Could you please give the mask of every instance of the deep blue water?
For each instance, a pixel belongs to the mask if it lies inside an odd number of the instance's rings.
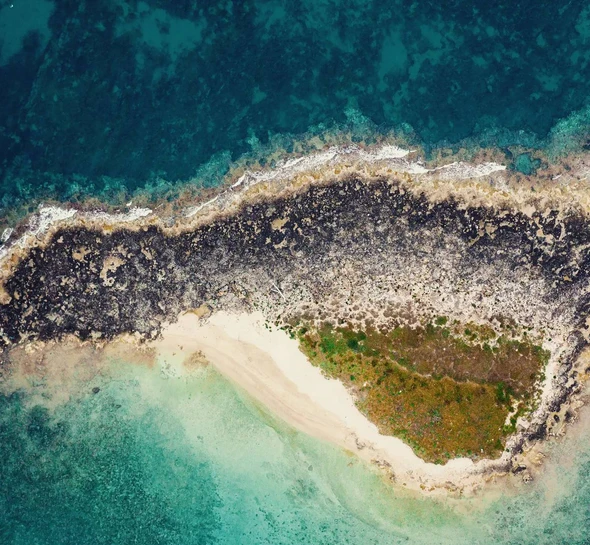
[[[428,148],[467,140],[472,145],[579,147],[587,143],[590,47],[590,7],[583,1],[564,2],[391,0],[191,0],[129,0],[1,0],[0,11],[0,192],[5,206],[47,194],[66,200],[94,193],[113,200],[119,192],[143,188],[162,193],[174,182],[197,178],[195,183],[216,184],[231,162],[275,138],[289,152],[292,136],[354,127],[360,139],[395,130]]]

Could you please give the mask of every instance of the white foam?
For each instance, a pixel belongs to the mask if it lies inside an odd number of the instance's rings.
[[[491,162],[479,164],[471,164],[463,162],[455,162],[431,169],[425,167],[424,163],[420,160],[410,161],[406,157],[416,151],[402,148],[390,144],[386,144],[368,149],[364,149],[354,143],[341,146],[332,146],[328,149],[308,154],[306,156],[282,160],[272,169],[244,172],[230,188],[216,197],[200,205],[187,208],[184,213],[185,217],[191,217],[222,198],[229,198],[232,192],[253,186],[261,183],[284,180],[300,174],[317,171],[341,163],[377,164],[390,168],[396,172],[417,175],[426,175],[433,174],[442,179],[461,179],[476,178],[488,175],[494,172],[506,170],[506,166]]]
[[[0,237],[0,243],[4,243],[9,239],[13,232],[13,229],[11,228],[8,228],[4,229],[1,236]]]
[[[454,162],[447,165],[444,165],[431,170],[429,172],[442,171],[440,177],[443,179],[457,179],[476,178],[489,175],[494,172],[502,171],[506,170],[506,166],[493,162],[487,162],[479,164],[473,164],[462,162]]]
[[[202,209],[208,206],[214,202],[218,200],[219,196],[218,196],[206,202],[196,206],[188,208],[185,212],[185,217],[191,217],[197,213]]]
[[[491,162],[479,164],[471,164],[463,162],[455,162],[431,169],[426,168],[423,162],[419,160],[411,161],[406,158],[415,151],[402,148],[395,145],[385,144],[366,149],[354,144],[335,146],[303,156],[281,160],[273,169],[244,172],[230,188],[204,203],[185,209],[184,216],[190,218],[218,201],[226,202],[228,198],[235,198],[234,193],[260,183],[285,180],[301,174],[310,173],[341,163],[377,164],[399,173],[406,173],[414,175],[434,175],[442,179],[461,179],[482,177],[498,171],[506,170],[506,166]],[[86,220],[94,220],[106,223],[131,223],[147,216],[153,212],[150,208],[133,207],[128,212],[111,214],[104,212],[79,213],[75,210],[51,205],[40,205],[38,212],[30,218],[27,232],[13,244],[22,247],[26,246],[30,237],[39,237],[56,223],[66,221],[77,215]],[[1,242],[6,242],[13,232],[5,230],[2,235]],[[0,263],[8,253],[8,247],[0,248]],[[126,205],[131,207],[131,201]]]
[[[51,205],[40,205],[37,214],[35,214],[30,218],[28,228],[28,234],[37,237],[46,232],[53,224],[72,218],[77,214],[76,210],[63,208]]]
[[[26,232],[9,247],[0,247],[0,266],[8,254],[11,247],[22,248],[27,248],[32,238],[39,238],[50,229],[53,225],[64,222],[76,216],[85,220],[96,221],[103,223],[126,223],[133,222],[152,213],[152,209],[146,208],[134,207],[126,213],[119,213],[111,214],[104,212],[88,212],[80,213],[73,209],[63,208],[58,206],[40,204],[38,210],[38,212],[32,215],[29,220]],[[4,230],[2,237],[2,242],[6,242],[14,230],[9,228]]]
[[[409,150],[401,148],[397,146],[391,145],[384,145],[370,152],[363,151],[364,155],[371,158],[375,161],[391,159],[397,159],[405,157],[409,154],[414,152],[416,150]]]
[[[426,174],[433,171],[430,169],[425,168],[421,162],[418,161],[414,162],[406,162],[407,166],[401,172],[406,172],[410,174]]]
[[[126,223],[136,221],[136,220],[147,216],[152,213],[152,210],[148,208],[133,207],[126,213],[117,213],[111,214],[104,212],[96,212],[83,215],[85,218],[107,222],[118,223]]]

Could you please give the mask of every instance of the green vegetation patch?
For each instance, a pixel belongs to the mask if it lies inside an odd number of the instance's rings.
[[[504,425],[510,413],[523,414],[533,408],[536,386],[549,356],[548,352],[526,340],[517,340],[506,335],[498,335],[490,328],[468,324],[449,325],[446,318],[440,317],[424,327],[414,328],[402,326],[386,333],[371,329],[361,332],[348,327],[297,325],[293,331],[304,353],[329,376],[338,378],[354,391],[359,409],[385,434],[400,437],[409,444],[427,461],[442,463],[451,458],[465,456],[473,458],[498,456],[504,447],[506,437],[515,430],[516,416],[512,417],[510,426]]]

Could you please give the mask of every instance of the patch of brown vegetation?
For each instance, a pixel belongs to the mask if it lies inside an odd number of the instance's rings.
[[[295,332],[304,353],[330,376],[340,379],[353,391],[358,406],[379,428],[382,433],[402,438],[426,460],[439,463],[458,456],[479,457],[497,457],[504,447],[505,438],[515,430],[516,416],[512,417],[510,425],[505,424],[510,413],[521,414],[532,407],[535,385],[549,356],[547,352],[527,341],[498,336],[492,328],[458,325],[447,327],[447,318],[440,318],[422,328],[398,327],[388,333],[375,330],[357,331],[349,327],[337,328],[328,325],[315,329],[300,325]]]

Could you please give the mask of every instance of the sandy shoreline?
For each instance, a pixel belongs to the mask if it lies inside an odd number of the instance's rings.
[[[268,408],[273,413],[297,429],[317,438],[337,445],[354,453],[366,461],[375,463],[387,469],[395,483],[410,489],[444,493],[460,490],[467,493],[477,490],[490,477],[483,474],[481,465],[488,461],[477,462],[463,458],[453,459],[443,466],[424,462],[401,439],[381,435],[376,428],[356,407],[352,397],[340,381],[325,377],[319,369],[310,364],[298,347],[298,343],[281,330],[266,327],[262,313],[238,314],[218,312],[204,322],[193,314],[185,314],[174,324],[165,329],[161,339],[149,344],[157,350],[160,365],[173,375],[183,374],[183,364],[190,360],[190,355],[199,352],[222,374]]]
[[[436,309],[436,313],[457,317],[462,322],[480,322],[488,316],[506,315],[533,328],[536,334],[550,326],[553,345],[548,346],[555,355],[552,365],[546,369],[548,377],[543,394],[543,405],[534,416],[539,417],[530,428],[524,427],[520,434],[521,444],[511,446],[515,455],[506,454],[498,461],[483,460],[475,463],[467,459],[455,459],[443,466],[424,463],[401,440],[380,435],[375,427],[356,408],[350,395],[338,381],[328,379],[309,363],[298,348],[297,343],[280,330],[270,330],[265,327],[265,317],[274,321],[279,308],[288,307],[289,311],[302,310],[304,304],[315,305],[315,290],[318,279],[315,272],[310,273],[309,285],[303,283],[304,289],[300,287],[299,253],[289,254],[291,250],[290,242],[296,245],[297,239],[303,232],[299,223],[306,229],[305,222],[309,217],[298,218],[296,209],[291,209],[285,204],[284,214],[268,224],[264,218],[274,216],[274,208],[266,207],[264,212],[248,222],[257,224],[252,228],[238,217],[241,210],[272,198],[282,204],[295,196],[300,197],[306,189],[319,187],[318,197],[310,197],[308,214],[314,217],[318,202],[324,207],[327,189],[334,189],[333,203],[337,203],[344,190],[357,196],[357,201],[347,201],[350,206],[355,205],[365,186],[378,186],[380,177],[384,179],[381,189],[367,198],[373,210],[377,211],[376,202],[385,202],[385,194],[393,209],[408,197],[421,215],[421,199],[427,199],[431,204],[459,202],[453,211],[477,236],[469,244],[486,237],[492,244],[505,225],[504,218],[513,213],[520,218],[515,228],[521,229],[523,224],[532,228],[529,233],[539,247],[546,248],[546,256],[550,255],[548,248],[559,248],[559,242],[574,232],[566,220],[573,211],[585,219],[590,213],[590,194],[585,177],[576,180],[560,178],[558,183],[544,181],[534,193],[528,185],[517,183],[521,179],[501,164],[490,161],[469,164],[449,157],[442,166],[432,164],[430,168],[411,151],[392,145],[383,145],[365,149],[358,146],[335,147],[307,156],[284,161],[273,168],[243,173],[233,185],[218,188],[217,196],[203,204],[186,207],[182,212],[168,218],[154,209],[127,206],[127,210],[117,214],[53,206],[42,207],[15,231],[5,231],[0,237],[4,245],[0,246],[0,305],[11,305],[11,315],[7,314],[6,331],[21,318],[24,329],[30,319],[30,314],[34,309],[37,314],[35,319],[44,324],[49,319],[59,325],[61,318],[57,315],[48,317],[44,306],[40,305],[24,310],[18,302],[24,295],[11,287],[10,293],[5,287],[31,248],[49,248],[61,256],[59,246],[67,236],[58,238],[53,243],[51,237],[62,230],[79,228],[83,232],[97,231],[96,240],[73,241],[71,248],[64,244],[62,269],[49,273],[49,277],[66,279],[70,276],[72,289],[77,286],[76,271],[81,268],[94,280],[80,297],[89,298],[98,293],[97,286],[110,289],[113,301],[122,298],[117,304],[133,310],[128,317],[134,317],[136,332],[146,338],[156,338],[161,324],[175,320],[178,313],[214,301],[214,308],[236,309],[255,308],[266,310],[265,314],[230,314],[217,312],[205,324],[192,314],[183,315],[178,323],[167,327],[163,332],[163,339],[154,343],[163,358],[177,363],[192,353],[199,351],[222,373],[288,423],[309,434],[344,447],[369,461],[375,461],[390,469],[397,482],[411,488],[431,490],[454,489],[466,491],[475,489],[498,474],[513,470],[524,476],[527,468],[520,465],[515,457],[528,447],[527,438],[544,439],[547,422],[552,422],[547,434],[552,435],[555,426],[549,417],[563,418],[562,404],[565,408],[578,385],[577,371],[569,363],[568,356],[575,356],[566,342],[572,325],[567,321],[568,298],[556,300],[555,309],[540,303],[544,287],[543,278],[534,276],[527,280],[511,275],[512,270],[498,265],[497,271],[484,263],[478,264],[481,269],[480,280],[476,281],[472,269],[467,269],[464,278],[460,278],[460,289],[451,277],[457,270],[456,265],[469,252],[455,233],[472,232],[464,229],[451,233],[440,232],[437,226],[424,234],[432,238],[432,248],[439,248],[438,241],[445,239],[445,253],[440,253],[446,264],[437,276],[429,276],[429,272],[439,267],[440,260],[433,264],[421,252],[417,257],[409,251],[407,261],[397,261],[399,252],[391,256],[391,266],[400,271],[418,271],[401,284],[412,287],[412,293],[403,293],[386,301],[386,295],[394,293],[391,289],[386,293],[382,291],[385,279],[380,276],[383,262],[387,254],[380,245],[380,238],[371,234],[375,251],[374,261],[378,265],[371,269],[378,281],[367,281],[362,275],[353,291],[347,283],[350,271],[354,272],[354,252],[343,256],[344,263],[348,258],[351,264],[346,274],[342,274],[342,260],[336,261],[332,253],[325,252],[329,259],[320,300],[321,305],[313,307],[314,311],[330,309],[333,302],[328,299],[336,294],[343,302],[354,290],[356,299],[373,311],[376,303],[391,303],[397,310],[413,303],[417,292],[423,299],[416,299],[416,308]],[[254,297],[254,307],[241,307],[243,293],[225,289],[235,278],[226,278],[226,270],[215,265],[220,262],[216,253],[214,259],[216,275],[208,270],[208,253],[203,253],[203,263],[207,266],[191,270],[188,264],[194,262],[184,257],[194,252],[196,256],[202,247],[196,237],[193,246],[180,248],[181,244],[175,237],[194,232],[214,224],[220,229],[217,241],[227,242],[228,256],[234,251],[247,251],[237,243],[243,240],[237,233],[252,231],[252,238],[262,228],[268,235],[266,241],[260,241],[259,249],[282,256],[284,267],[266,278],[265,260],[261,258],[251,272],[252,279],[245,278],[246,293]],[[126,300],[127,285],[134,285],[143,270],[148,280],[151,267],[162,269],[161,275],[151,285],[154,300],[161,297],[163,279],[168,275],[172,295],[156,309],[157,319],[152,320],[148,313],[154,310],[142,299],[143,295]],[[168,241],[177,243],[180,261],[186,264],[187,284],[178,291],[175,276],[183,273],[174,260],[169,262],[164,254],[155,259],[149,246],[148,236],[143,240],[143,233],[151,229],[169,240],[160,239],[160,247],[167,247]],[[111,331],[111,325],[117,322],[120,307],[111,309],[111,317],[102,324],[103,315],[96,314],[94,308],[104,308],[101,301],[88,306],[88,315],[76,324],[83,330],[91,321],[95,328],[91,335],[93,339],[110,338],[122,332],[128,333],[130,328]],[[120,247],[113,247],[106,256],[98,245],[108,240],[115,231],[122,241]],[[367,234],[362,222],[355,222],[348,230],[357,234],[344,239],[351,247],[361,231]],[[241,231],[223,232],[221,219],[236,218]],[[572,255],[561,256],[576,265],[581,263],[583,246],[572,248]],[[196,296],[198,289],[181,304],[184,294],[193,288],[196,278],[207,297]],[[477,222],[478,206],[494,212],[493,219]],[[48,283],[44,275],[37,288],[31,289],[29,298],[37,301],[36,294],[43,291]],[[556,240],[557,227],[550,222],[553,212],[563,223],[559,240]],[[375,225],[384,225],[392,218],[375,214]],[[282,227],[289,218],[298,225],[297,229],[289,228],[284,232]],[[30,275],[26,270],[17,280],[28,286]],[[274,284],[276,278],[283,278],[282,287],[268,290],[268,286]],[[63,301],[71,306],[70,313],[78,318],[75,301]],[[300,247],[310,249],[314,237],[307,237]],[[93,254],[99,262],[90,262],[88,247],[95,247]],[[39,264],[49,267],[42,252],[38,256]],[[129,247],[137,248],[137,244],[143,245],[141,252],[130,252]],[[315,271],[315,257],[309,263],[308,271]],[[394,239],[403,251],[403,236]],[[562,372],[561,383],[550,379]],[[201,271],[208,271],[209,280],[200,277]],[[62,284],[54,289],[60,294],[65,292]],[[531,318],[531,302],[538,313]],[[129,263],[129,273],[124,273],[123,263]],[[15,333],[7,342],[19,342]],[[495,278],[506,278],[500,285],[496,285]],[[138,287],[144,295],[146,283]],[[146,262],[130,264],[144,257]],[[468,215],[472,208],[475,212],[474,219]],[[582,169],[575,172],[581,176],[586,172]],[[479,290],[484,283],[490,290]],[[548,406],[555,401],[557,410]],[[282,290],[290,290],[288,299]],[[208,286],[217,282],[220,288]],[[336,209],[333,218],[340,218]],[[555,318],[563,317],[563,329],[561,322]],[[95,327],[100,320],[102,329]],[[581,334],[588,335],[586,327]],[[472,284],[463,284],[468,279]],[[365,258],[363,267],[368,266]],[[397,194],[392,188],[399,188]],[[562,361],[558,358],[565,353]],[[325,244],[331,243],[327,238]]]

